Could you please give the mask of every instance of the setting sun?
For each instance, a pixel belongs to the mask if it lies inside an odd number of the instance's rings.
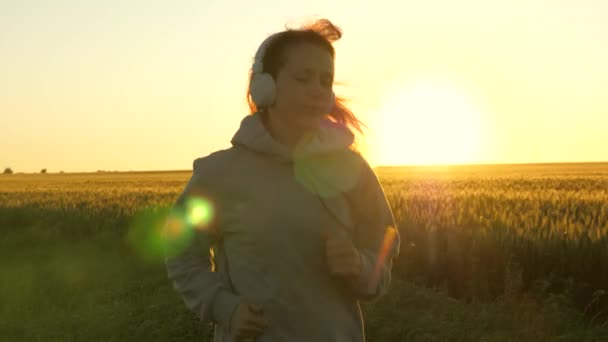
[[[393,86],[386,96],[385,103],[374,116],[377,120],[372,151],[374,158],[384,161],[384,165],[457,164],[474,162],[479,157],[482,114],[474,99],[464,88],[445,80],[425,78]]]

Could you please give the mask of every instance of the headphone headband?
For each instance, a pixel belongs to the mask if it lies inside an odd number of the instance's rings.
[[[266,38],[259,47],[255,55],[254,60],[253,68],[252,68],[254,73],[262,73],[263,71],[263,59],[265,55],[266,50],[268,46],[273,39],[278,33],[275,33]]]
[[[250,83],[250,94],[253,101],[258,108],[271,106],[275,102],[276,92],[276,86],[275,81],[271,75],[264,72],[263,59],[268,47],[273,40],[280,32],[268,36],[261,44],[256,52],[252,69],[252,75]],[[330,102],[328,104],[327,112],[329,112],[333,109],[335,100],[335,95],[332,90]]]

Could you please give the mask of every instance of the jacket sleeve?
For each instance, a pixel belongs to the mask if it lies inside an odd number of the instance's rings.
[[[190,204],[192,199],[205,199],[205,180],[208,176],[202,159],[196,159],[193,165],[193,173],[185,188],[172,207],[164,227],[163,244],[165,256],[165,264],[168,276],[175,290],[181,297],[188,309],[194,312],[201,321],[218,323],[229,328],[230,317],[240,302],[240,298],[223,285],[220,278],[220,274],[214,271],[213,257],[210,249],[218,239],[218,234],[213,224],[206,225],[193,223],[191,218],[195,215]]]
[[[356,186],[349,196],[349,201],[353,212],[355,245],[360,254],[362,265],[362,271],[359,277],[353,280],[349,284],[355,295],[359,300],[370,301],[375,300],[388,292],[391,281],[391,274],[393,263],[393,259],[399,255],[400,245],[400,235],[391,210],[383,189],[375,173],[365,160]]]

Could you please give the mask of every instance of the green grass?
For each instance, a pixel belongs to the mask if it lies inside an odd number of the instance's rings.
[[[598,269],[604,270],[608,263],[600,251],[606,234],[608,167],[604,164],[452,167],[448,168],[382,168],[378,171],[398,221],[404,241],[401,258],[395,264],[390,294],[376,302],[363,304],[368,341],[608,341],[608,325],[601,313],[605,309],[599,289],[607,287]],[[161,220],[163,211],[173,202],[189,177],[189,172],[127,173],[16,175],[0,176],[0,340],[10,341],[53,341],[210,340],[211,328],[197,321],[169,286],[164,267],[154,246],[134,239]],[[140,215],[143,208],[162,208],[152,215]],[[600,232],[597,240],[584,238],[593,228]],[[554,234],[568,226],[571,235]]]
[[[205,333],[204,326],[196,321],[183,307],[169,286],[162,265],[142,263],[125,244],[118,241],[97,241],[75,241],[51,244],[37,243],[12,249],[3,248],[1,268],[3,281],[0,287],[0,298],[2,302],[0,330],[7,341],[33,340],[82,341],[90,340],[107,341],[150,340],[193,340]]]
[[[7,341],[35,340],[78,341],[129,341],[133,340],[160,341],[174,340],[201,341],[203,336],[210,336],[210,328],[195,320],[184,307],[167,282],[163,266],[156,263],[142,263],[122,241],[73,241],[51,245],[33,245],[12,249],[3,249],[2,278],[6,280],[0,286],[0,296],[2,302],[0,331]],[[593,327],[562,298],[540,300],[525,295],[502,298],[490,303],[464,303],[436,290],[428,289],[396,278],[390,295],[374,303],[367,303],[363,306],[366,322],[367,336],[370,341],[556,341],[597,341],[608,337],[606,330],[598,326]]]

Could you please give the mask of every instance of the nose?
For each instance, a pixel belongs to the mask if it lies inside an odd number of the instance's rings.
[[[321,83],[323,82],[319,80],[318,82],[311,82],[312,84],[310,87],[310,93],[312,97],[316,99],[320,99],[326,96],[328,92],[328,88]]]

